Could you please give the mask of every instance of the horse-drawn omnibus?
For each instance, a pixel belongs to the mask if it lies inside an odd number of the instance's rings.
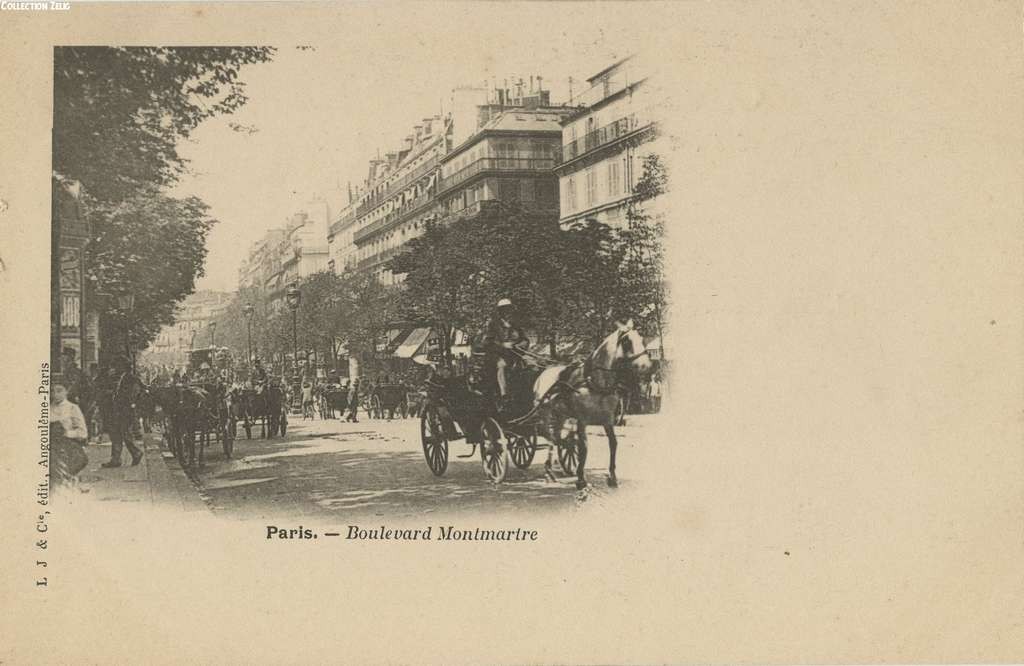
[[[233,360],[230,351],[227,347],[209,347],[191,350],[188,355],[188,370],[190,375],[196,375],[202,368],[204,364],[208,365],[211,370],[215,372],[218,376],[222,373],[230,373],[233,368]]]

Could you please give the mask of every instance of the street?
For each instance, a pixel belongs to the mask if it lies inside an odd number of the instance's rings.
[[[579,501],[573,480],[556,471],[558,482],[545,481],[543,471],[547,450],[540,447],[530,468],[522,472],[511,466],[506,481],[496,487],[485,478],[478,453],[471,458],[458,458],[472,449],[461,440],[450,445],[450,462],[445,476],[436,478],[426,465],[421,448],[418,419],[374,420],[346,423],[339,420],[304,420],[293,415],[285,439],[258,439],[259,427],[253,429],[253,439],[247,441],[240,427],[232,460],[225,459],[218,445],[207,449],[205,465],[190,475],[203,500],[215,514],[235,518],[273,517],[286,518],[313,516],[323,518],[384,516],[398,518],[441,512],[447,514],[478,511],[531,512],[572,508]],[[611,502],[616,494],[628,493],[642,467],[639,462],[645,429],[657,416],[630,416],[627,426],[619,428],[618,464],[621,488],[607,488],[608,447],[602,428],[589,428],[590,452],[586,471],[592,485],[587,497],[599,495]],[[172,468],[178,464],[169,458]]]

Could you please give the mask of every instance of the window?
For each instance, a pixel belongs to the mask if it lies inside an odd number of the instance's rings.
[[[593,168],[586,169],[586,204],[589,206],[594,205],[597,198],[597,171]]]
[[[613,159],[608,162],[608,193],[609,197],[619,195],[621,191],[621,182],[620,177],[619,164],[617,160]]]
[[[534,188],[534,181],[525,179],[520,182],[519,200],[524,201],[533,201],[535,197]]]
[[[575,175],[569,178],[567,186],[567,193],[566,202],[568,211],[573,211],[577,209],[577,203],[576,188]]]

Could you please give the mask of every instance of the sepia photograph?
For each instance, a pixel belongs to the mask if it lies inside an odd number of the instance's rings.
[[[846,2],[112,2],[0,2],[0,375],[3,379],[0,505],[5,517],[0,574],[2,664],[732,664],[1017,663],[1024,659],[1024,418],[1024,226],[1024,72],[1020,3]]]
[[[60,46],[54,48],[53,207],[51,484],[75,498],[149,494],[172,503],[198,500],[221,516],[415,516],[426,512],[565,508],[619,486],[620,451],[626,486],[639,481],[631,452],[657,446],[652,425],[671,382],[663,243],[666,214],[659,200],[671,185],[664,154],[671,144],[660,121],[669,103],[647,56],[606,44],[585,59],[556,58],[551,50],[505,63],[466,55],[450,88],[427,82],[413,65],[380,82],[327,47],[180,47]],[[346,82],[315,97],[309,94],[324,80]],[[357,92],[387,87],[377,100]]]

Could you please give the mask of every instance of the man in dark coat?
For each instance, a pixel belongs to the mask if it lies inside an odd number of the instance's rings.
[[[507,395],[507,368],[518,363],[519,359],[517,352],[526,349],[529,345],[529,341],[521,329],[514,321],[512,301],[504,297],[498,302],[495,314],[488,323],[483,340],[484,346],[496,371],[496,376],[499,393],[499,405],[504,405]]]
[[[348,406],[349,410],[345,420],[348,422],[357,422],[357,413],[359,405],[359,380],[358,378],[353,381],[348,393]]]
[[[115,372],[108,379],[109,384],[106,388],[110,391],[109,416],[104,418],[111,440],[111,460],[100,465],[105,468],[121,467],[122,446],[127,446],[131,455],[133,466],[138,465],[143,456],[143,452],[135,443],[136,418],[135,403],[141,383],[132,371],[129,359],[119,358],[114,361]]]

